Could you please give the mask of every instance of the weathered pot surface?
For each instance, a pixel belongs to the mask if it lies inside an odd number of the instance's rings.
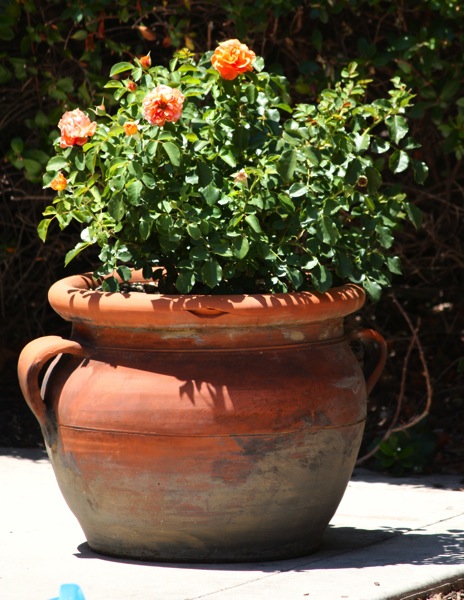
[[[149,560],[215,562],[276,559],[305,554],[315,550],[346,489],[360,445],[366,414],[366,396],[381,372],[385,358],[385,342],[372,330],[360,330],[354,335],[375,353],[375,366],[366,380],[343,332],[343,318],[363,306],[364,291],[351,284],[326,292],[247,296],[165,296],[142,294],[109,294],[89,289],[89,276],[64,278],[51,288],[49,298],[54,309],[74,326],[70,341],[51,335],[31,342],[20,355],[19,374],[24,396],[41,424],[47,448],[62,493],[81,525],[91,549],[105,554]],[[39,390],[39,374],[53,357]]]

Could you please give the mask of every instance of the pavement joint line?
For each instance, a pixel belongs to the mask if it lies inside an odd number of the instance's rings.
[[[423,531],[426,528],[432,527],[448,521],[456,519],[464,516],[464,512],[461,512],[448,516],[442,519],[413,528],[403,532],[399,532],[400,535]],[[388,541],[387,539],[382,541]],[[388,538],[391,539],[393,538]]]

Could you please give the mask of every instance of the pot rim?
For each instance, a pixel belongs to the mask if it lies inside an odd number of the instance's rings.
[[[290,317],[297,320],[302,319],[316,321],[344,317],[360,309],[365,302],[365,292],[360,286],[350,283],[332,288],[324,293],[312,291],[281,293],[222,295],[168,295],[137,292],[106,292],[89,288],[95,283],[91,273],[66,277],[54,283],[49,290],[48,298],[53,309],[66,320],[81,321],[106,320],[106,314],[113,324],[115,319],[123,326],[140,320],[140,313],[166,318],[174,313],[182,313],[196,321],[201,317],[231,316],[249,318]],[[135,272],[132,281],[144,281],[141,272]]]

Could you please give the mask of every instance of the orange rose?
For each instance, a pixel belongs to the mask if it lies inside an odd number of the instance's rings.
[[[79,109],[74,109],[76,110],[65,112],[58,124],[61,133],[60,146],[63,148],[70,147],[75,145],[82,146],[89,141],[87,140],[94,135],[96,128],[96,122],[92,123],[86,114]]]
[[[219,44],[211,58],[211,62],[214,68],[220,73],[221,77],[227,80],[233,80],[240,74],[253,70],[252,63],[256,57],[255,53],[237,39],[231,39]]]
[[[127,83],[127,89],[132,92],[134,92],[137,88],[137,86],[135,82],[130,80]]]
[[[143,68],[144,68],[148,69],[151,65],[151,58],[149,53],[148,55],[142,56],[139,60]]]
[[[167,120],[169,122],[177,122],[181,116],[184,100],[184,96],[179,89],[160,84],[152,91],[147,94],[144,99],[142,104],[143,108],[143,116],[150,124],[154,125],[163,126]]]
[[[128,121],[123,124],[124,131],[127,136],[135,135],[138,131],[138,126],[136,122],[132,122]]]
[[[61,172],[51,181],[50,186],[53,190],[58,191],[62,191],[66,188],[67,184],[67,180],[63,175]]]

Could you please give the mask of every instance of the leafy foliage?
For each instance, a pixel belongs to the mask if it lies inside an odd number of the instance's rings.
[[[375,455],[373,466],[381,470],[385,470],[390,472],[396,476],[402,476],[411,473],[424,473],[432,458],[436,448],[436,437],[428,424],[421,423],[421,424],[405,431],[400,431],[392,433],[386,440],[380,442],[379,448]]]
[[[115,64],[111,75],[129,74],[125,79],[112,79],[107,83],[120,107],[112,116],[103,106],[94,110],[99,121],[95,135],[84,145],[60,148],[48,164],[44,183],[49,186],[58,175],[70,182],[47,210],[38,230],[44,240],[51,219],[65,229],[73,219],[85,225],[78,244],[66,257],[67,262],[92,243],[101,248],[97,277],[112,276],[103,283],[107,289],[117,289],[114,271],[124,280],[130,279],[130,266],[143,269],[147,278],[159,277],[159,266],[167,270],[159,285],[164,291],[186,293],[212,290],[216,292],[293,291],[311,286],[325,292],[334,282],[348,280],[362,284],[374,299],[400,269],[398,257],[388,255],[397,228],[406,217],[418,225],[419,217],[402,193],[382,185],[382,172],[387,169],[396,174],[412,167],[417,180],[423,182],[428,168],[409,154],[418,146],[409,137],[405,112],[413,97],[397,77],[387,98],[365,103],[364,97],[368,81],[359,79],[355,62],[349,65],[334,89],[322,91],[319,103],[290,105],[287,80],[264,71],[262,58],[255,61],[255,72],[240,74],[234,81],[223,80],[211,64],[209,52],[196,63],[188,50],[179,51],[168,67],[158,66],[145,70],[139,60]],[[147,93],[160,84],[180,89],[186,100],[181,120],[154,127],[144,119],[142,104]],[[124,124],[135,124],[136,135],[128,135]]]

